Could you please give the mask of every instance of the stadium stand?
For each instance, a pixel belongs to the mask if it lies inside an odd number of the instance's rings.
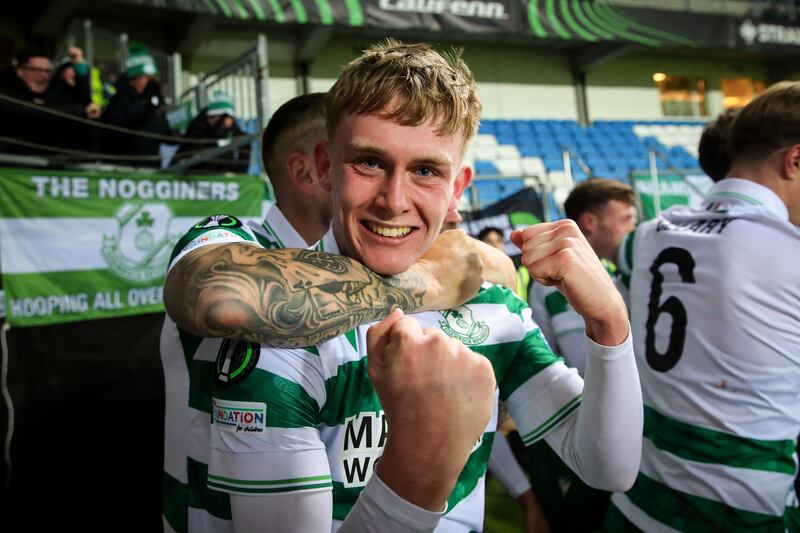
[[[697,146],[704,123],[688,121],[597,121],[590,126],[582,127],[576,121],[562,120],[523,120],[487,119],[482,121],[479,132],[468,153],[468,159],[473,160],[478,192],[478,205],[483,206],[516,191],[521,183],[542,185],[554,195],[556,203],[560,205],[573,184],[592,176],[628,181],[630,173],[637,170],[646,170],[650,167],[649,152],[651,148],[655,149],[657,170],[698,170]],[[569,157],[569,173],[565,168],[565,149]]]

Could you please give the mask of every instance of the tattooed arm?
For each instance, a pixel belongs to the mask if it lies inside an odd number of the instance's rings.
[[[385,317],[397,307],[407,312],[430,309],[443,309],[460,305],[476,293],[483,279],[482,253],[464,233],[455,231],[442,234],[424,256],[405,273],[388,277],[377,275],[358,262],[342,256],[297,249],[267,250],[247,242],[205,246],[189,253],[179,260],[167,277],[164,292],[164,302],[170,317],[182,328],[198,336],[244,339],[274,346],[296,347],[314,345],[339,335],[361,324]]]

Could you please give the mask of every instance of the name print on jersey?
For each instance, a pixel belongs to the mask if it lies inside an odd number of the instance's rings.
[[[344,438],[341,456],[341,467],[343,471],[343,484],[345,488],[365,486],[371,477],[384,448],[388,429],[384,411],[376,412],[362,412],[350,417],[345,420]]]
[[[669,231],[682,231],[709,234],[713,232],[720,234],[733,221],[737,219],[728,217],[727,218],[705,219],[678,222],[674,222],[663,220],[659,220],[656,228],[656,232]]]

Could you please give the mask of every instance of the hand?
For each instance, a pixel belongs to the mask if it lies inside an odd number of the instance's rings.
[[[516,286],[513,263],[505,254],[469,237],[463,230],[455,229],[440,233],[424,255],[409,269],[420,275],[427,287],[420,310],[439,310],[457,307],[474,297],[484,280],[512,287]]]
[[[487,359],[474,353],[460,343],[431,328],[421,329],[417,322],[398,310],[369,330],[367,336],[368,358],[368,373],[385,412],[388,429],[386,446],[377,467],[378,474],[383,482],[405,500],[431,511],[441,512],[475,444],[483,433],[492,413],[496,382],[491,365]]]
[[[99,117],[101,113],[101,109],[99,105],[95,103],[90,103],[86,106],[85,111],[87,118],[91,119],[95,119]]]
[[[541,223],[511,233],[511,240],[522,252],[522,262],[528,269],[530,274],[537,282],[547,286],[556,286],[586,323],[586,333],[595,342],[608,346],[618,345],[626,339],[629,329],[625,304],[607,272],[575,223],[570,220],[562,220],[550,223]]]
[[[70,46],[67,53],[71,63],[76,64],[82,62],[84,59],[84,54],[81,48],[74,46]]]
[[[512,291],[516,291],[516,272],[513,261],[505,252],[479,240],[473,239],[479,251],[483,268],[483,280],[491,282],[500,285]]]

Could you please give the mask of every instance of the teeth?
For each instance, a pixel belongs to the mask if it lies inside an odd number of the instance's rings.
[[[387,237],[394,237],[392,238],[402,237],[410,233],[412,227],[388,227],[380,226],[372,222],[368,222],[368,227],[374,232],[380,235]]]

